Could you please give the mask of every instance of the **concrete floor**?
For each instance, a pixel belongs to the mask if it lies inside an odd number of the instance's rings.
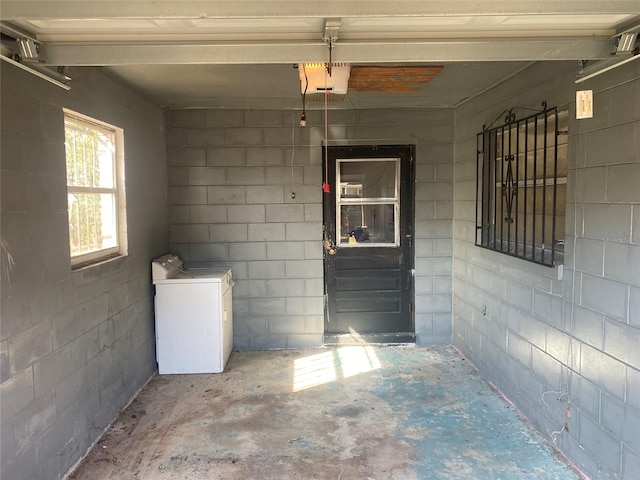
[[[426,349],[407,347],[346,347],[296,351],[234,352],[224,374],[155,376],[109,429],[69,478],[73,480],[122,479],[403,479],[576,479],[581,478],[554,455],[552,451],[477,374],[474,369],[451,348]]]

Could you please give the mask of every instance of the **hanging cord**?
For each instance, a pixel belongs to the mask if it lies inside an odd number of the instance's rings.
[[[350,97],[348,93],[347,92],[346,98],[349,102],[351,105],[352,109],[354,113],[355,125],[354,130],[359,124],[359,114],[354,103]]]
[[[544,406],[548,408],[549,406],[545,400],[545,395],[550,394],[561,394],[555,399],[561,402],[566,402],[565,415],[565,422],[559,430],[549,432],[554,446],[557,450],[561,450],[557,443],[558,437],[564,432],[569,432],[569,420],[571,416],[572,399],[571,394],[572,390],[573,372],[573,344],[574,336],[576,284],[576,267],[577,223],[577,206],[578,176],[575,174],[575,185],[573,189],[574,220],[573,231],[572,272],[571,301],[569,331],[566,362],[568,371],[567,376],[567,386],[566,391],[555,391],[551,390],[543,393],[541,398]],[[546,101],[543,105],[546,110]],[[579,131],[575,134],[579,135]]]
[[[302,113],[300,119],[300,127],[302,128],[306,127],[306,96],[308,88],[309,83],[305,63],[299,64],[302,68],[305,79],[305,87],[302,93]],[[291,164],[291,198],[295,200],[294,181],[294,168],[295,146],[295,116],[292,110],[292,132],[291,141],[292,145]]]
[[[295,147],[296,149],[295,142],[295,126],[296,128],[295,119],[296,121],[295,111],[292,110],[292,126],[291,141],[292,145],[291,162],[291,198],[295,200],[294,181],[294,167]],[[304,108],[303,110],[303,118],[304,116]]]
[[[328,92],[327,69],[325,69],[325,78],[324,101],[324,135],[325,139],[324,158],[325,169],[324,174],[323,192],[328,195],[331,191],[330,188],[328,168],[329,163],[328,156],[328,99]],[[327,225],[323,225],[324,237],[323,246],[324,244],[325,252],[329,255],[335,255],[337,247],[330,238],[330,234],[327,228]]]
[[[325,69],[325,75],[324,104],[324,122],[325,152],[325,181],[323,185],[323,189],[324,193],[330,193],[329,177],[328,172],[328,107],[328,88],[327,73],[327,69]]]
[[[571,405],[571,397],[573,373],[573,348],[575,313],[576,283],[576,257],[578,214],[577,198],[578,186],[578,177],[576,168],[575,183],[573,190],[574,221],[573,232],[572,265],[572,280],[571,303],[570,315],[569,336],[569,341],[567,357],[568,374],[567,387],[567,397],[568,409]],[[577,131],[576,134],[577,137],[581,132]]]
[[[305,79],[305,88],[303,93],[302,94],[302,113],[300,121],[300,126],[305,128],[306,124],[306,96],[308,88],[309,83],[305,65],[303,62],[301,65],[302,66],[303,72]]]

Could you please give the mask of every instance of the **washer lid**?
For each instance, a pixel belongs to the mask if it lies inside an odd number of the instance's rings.
[[[178,271],[173,277],[164,279],[154,279],[154,284],[185,283],[222,283],[226,276],[230,282],[231,277],[231,270],[227,267],[216,267],[214,268],[192,268]]]

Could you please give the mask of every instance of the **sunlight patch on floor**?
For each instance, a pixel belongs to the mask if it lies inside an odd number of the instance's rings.
[[[338,380],[379,369],[381,364],[373,346],[345,346],[329,351],[294,360],[293,393]]]
[[[358,374],[372,371],[381,368],[381,364],[372,346],[346,346],[337,349],[338,356],[343,378],[347,378]]]
[[[294,370],[293,391],[296,392],[331,382],[337,379],[334,352],[330,351],[294,360]]]

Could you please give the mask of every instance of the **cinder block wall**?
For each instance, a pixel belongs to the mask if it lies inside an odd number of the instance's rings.
[[[280,110],[176,110],[168,112],[168,136],[170,248],[191,265],[231,265],[235,279],[234,308],[235,348],[294,348],[321,345],[323,332],[322,166],[323,112],[308,111],[308,127],[299,128],[300,111]],[[329,137],[333,142],[356,141],[366,144],[413,143],[417,144],[416,228],[416,330],[420,344],[449,343],[451,338],[451,267],[453,114],[451,110],[329,110]]]
[[[456,109],[454,248],[454,344],[527,416],[538,429],[591,478],[631,479],[640,477],[640,265],[640,66],[635,62],[576,86],[574,64],[548,67],[534,66],[506,83]],[[489,124],[505,109],[515,106],[535,108],[543,101],[569,109],[569,165],[564,278],[559,281],[557,269],[543,267],[474,247],[476,133]],[[594,89],[594,119],[575,121],[575,90]],[[566,422],[568,431],[560,432]]]
[[[8,277],[1,272],[0,390],[1,414],[0,476],[4,479],[59,479],[74,464],[156,369],[150,261],[168,249],[166,210],[166,158],[162,111],[112,79],[94,69],[72,70],[73,88],[68,92],[3,63],[1,102],[1,234],[15,262]],[[129,256],[72,273],[69,255],[63,114],[62,106],[124,128]]]

